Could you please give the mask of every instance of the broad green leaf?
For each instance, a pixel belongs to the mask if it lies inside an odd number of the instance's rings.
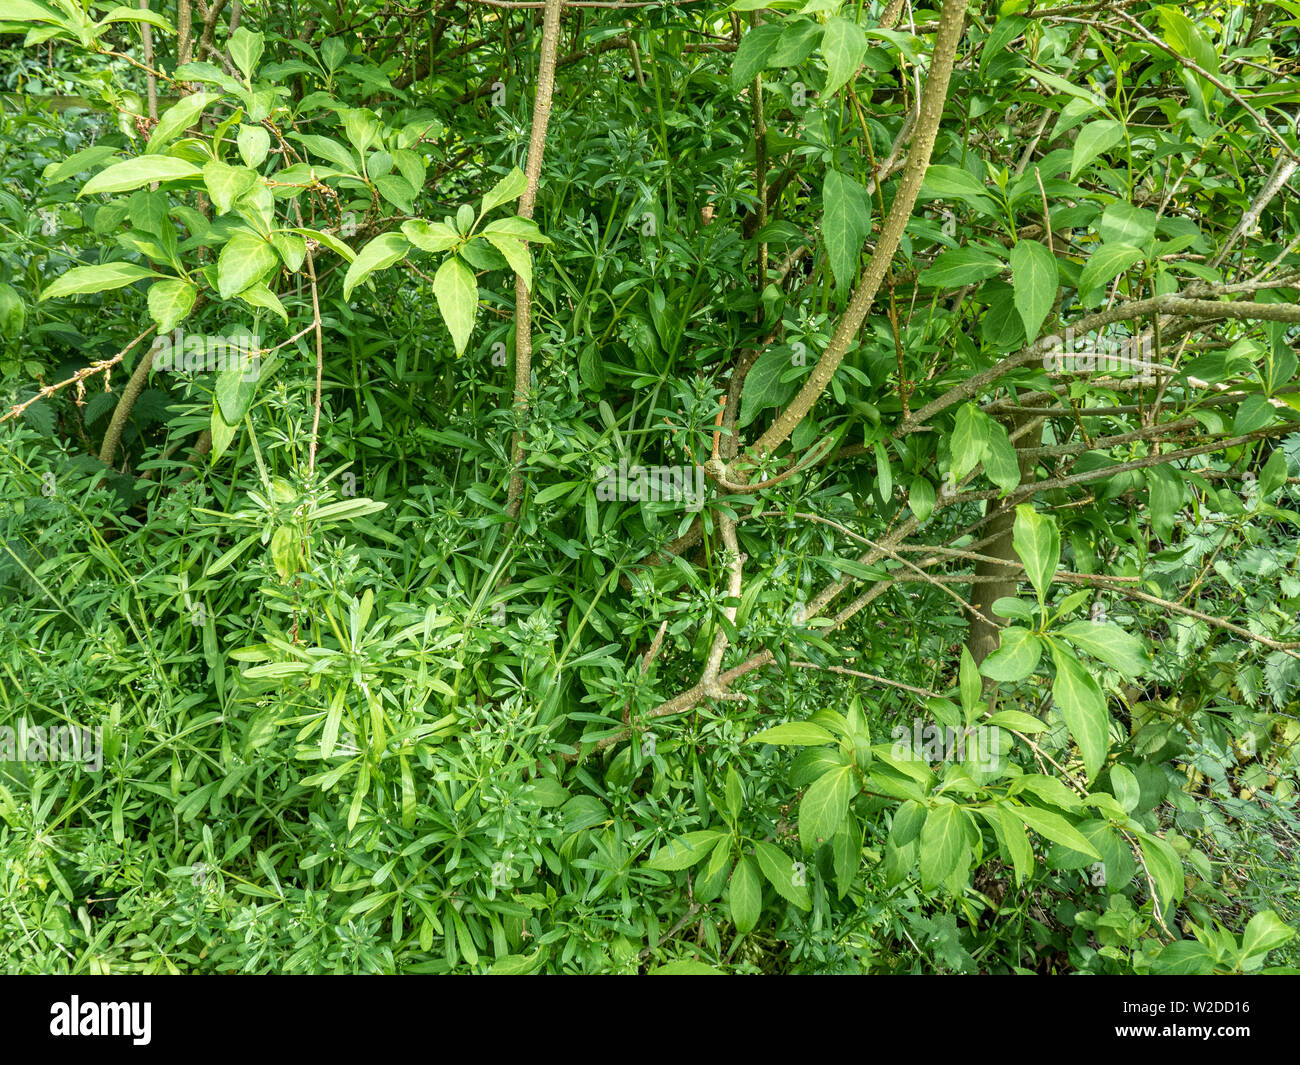
[[[918,279],[921,283],[941,288],[956,288],[986,279],[1002,272],[1004,265],[1002,261],[986,252],[972,247],[961,247],[944,251],[931,266],[920,273]]]
[[[862,249],[871,229],[870,207],[865,191],[857,181],[831,168],[827,172],[823,191],[824,217],[822,232],[836,285],[841,288],[847,287],[855,278]]]
[[[1034,607],[1025,601],[1014,597],[1000,597],[993,602],[993,612],[999,617],[1022,620],[1032,622],[1035,615]]]
[[[990,481],[1007,493],[1018,486],[1021,478],[1019,464],[1015,448],[1011,442],[1006,428],[998,421],[980,412],[987,420],[987,438],[982,454],[984,470]]]
[[[511,216],[492,221],[482,231],[483,235],[488,236],[497,235],[533,243],[552,244],[551,240],[542,234],[534,221],[517,216]]]
[[[963,644],[959,668],[959,685],[962,707],[966,713],[967,721],[972,720],[975,708],[982,694],[982,682],[979,670],[968,648]]]
[[[921,476],[917,476],[911,483],[909,493],[909,505],[918,521],[925,522],[933,513],[935,505],[935,490],[929,480]]]
[[[148,290],[147,303],[150,314],[156,324],[159,335],[168,333],[190,313],[196,298],[197,290],[195,285],[181,279],[168,279],[155,282]]]
[[[0,0],[0,21],[9,22],[33,21],[38,22],[60,22],[64,19],[44,5],[28,0]]]
[[[992,820],[992,816],[996,812],[1002,827],[1002,840],[1005,844],[1012,860],[1017,885],[1021,884],[1026,877],[1032,873],[1034,864],[1032,847],[1023,823],[1009,804],[1000,804],[996,809],[987,811],[988,820]]]
[[[206,164],[203,170],[204,183],[218,215],[229,212],[238,198],[251,189],[260,180],[257,172],[247,167],[237,167],[215,160]]]
[[[112,23],[121,22],[128,22],[147,23],[169,33],[175,34],[175,28],[160,14],[145,9],[131,8],[123,5],[113,9],[98,22],[97,27],[104,27]],[[0,3],[0,8],[6,6]]]
[[[308,228],[295,228],[288,231],[316,242],[339,255],[348,262],[355,261],[356,253],[353,249],[333,235]]]
[[[705,858],[713,846],[728,834],[723,830],[717,829],[710,829],[686,833],[664,845],[645,865],[649,868],[664,871],[676,871],[689,868]]]
[[[742,856],[733,871],[730,881],[729,902],[732,919],[739,933],[745,934],[751,931],[756,925],[762,909],[762,895],[761,882],[758,869],[753,859],[747,856]]]
[[[300,269],[306,253],[306,246],[305,239],[297,233],[282,231],[274,231],[269,236],[270,242],[288,269],[292,272],[296,272]]]
[[[960,202],[989,216],[998,216],[999,209],[989,187],[964,168],[941,164],[932,164],[927,170],[920,195],[926,199],[941,199],[952,203]]]
[[[1111,766],[1109,773],[1111,789],[1116,799],[1126,813],[1132,813],[1138,806],[1140,799],[1140,786],[1134,774],[1124,766],[1116,764]]]
[[[733,91],[738,91],[752,81],[755,76],[763,70],[770,55],[774,52],[784,27],[779,21],[761,25],[748,31],[742,39],[732,64],[731,85]]]
[[[1250,396],[1240,404],[1233,422],[1233,434],[1244,434],[1253,432],[1267,425],[1273,420],[1274,412],[1267,399],[1257,394]]]
[[[1105,699],[1095,680],[1078,659],[1057,642],[1051,642],[1050,649],[1057,670],[1053,683],[1053,699],[1060,709],[1072,736],[1079,747],[1089,779],[1093,779],[1102,767],[1109,744],[1109,728],[1110,720]]]
[[[17,339],[22,333],[26,318],[26,308],[16,289],[9,284],[0,282],[0,336],[10,339]]]
[[[1135,830],[1147,870],[1155,883],[1162,912],[1168,914],[1171,903],[1182,898],[1184,887],[1184,879],[1181,860],[1172,845],[1164,839],[1144,831]]]
[[[1055,300],[1058,289],[1058,272],[1055,258],[1045,245],[1033,240],[1021,239],[1012,249],[1009,257],[1012,270],[1015,306],[1024,325],[1026,341],[1031,343],[1037,339],[1041,327]]]
[[[408,251],[411,245],[402,235],[390,232],[376,237],[365,246],[350,265],[344,280],[344,298],[348,299],[356,286],[364,281],[374,271],[387,268],[402,258]]]
[[[818,21],[802,19],[790,19],[785,22],[783,32],[773,53],[768,57],[766,66],[781,68],[797,66],[810,56],[818,46],[824,34],[824,28]]]
[[[1280,448],[1274,449],[1261,471],[1258,480],[1258,494],[1261,499],[1266,499],[1286,482],[1287,474],[1286,453]]]
[[[940,802],[929,811],[920,833],[920,871],[922,886],[928,890],[941,883],[960,865],[963,851],[968,847],[967,834],[969,815],[960,807],[950,802]]]
[[[821,726],[808,722],[790,722],[761,731],[748,738],[747,743],[762,743],[780,746],[812,746],[835,743],[836,739],[830,732]]]
[[[1087,620],[1076,620],[1056,630],[1051,634],[1063,636],[1085,653],[1097,658],[1129,677],[1139,676],[1150,667],[1149,657],[1142,640],[1112,623]]]
[[[971,403],[967,403],[958,409],[955,426],[950,442],[951,461],[950,472],[955,479],[960,481],[980,462],[988,446],[990,418]]]
[[[1159,539],[1167,541],[1171,538],[1177,512],[1182,507],[1185,496],[1184,483],[1179,473],[1162,464],[1144,470],[1148,489],[1148,509],[1152,530]]]
[[[453,228],[445,223],[415,219],[404,222],[401,228],[402,232],[412,244],[423,251],[434,253],[448,250],[460,241],[461,237]]]
[[[1009,807],[1026,825],[1045,838],[1053,842],[1061,844],[1097,860],[1101,860],[1102,856],[1095,847],[1078,829],[1062,816],[1047,810],[1026,805]]]
[[[191,179],[201,177],[203,172],[191,163],[170,156],[154,155],[144,155],[111,165],[88,181],[78,194],[78,198],[99,193],[115,193],[135,189],[153,182]]]
[[[1127,244],[1117,244],[1101,244],[1092,252],[1080,275],[1079,288],[1080,297],[1086,300],[1096,290],[1108,284],[1143,258],[1142,250]]]
[[[249,286],[264,279],[279,263],[277,255],[269,242],[247,230],[240,230],[235,233],[222,249],[218,259],[218,292],[222,299],[231,298]]]
[[[1241,956],[1243,960],[1258,955],[1262,955],[1287,943],[1296,935],[1295,930],[1289,927],[1271,910],[1265,910],[1254,915],[1249,922],[1243,934]]]
[[[417,191],[407,182],[405,178],[395,174],[387,174],[372,178],[376,188],[387,202],[397,207],[405,213],[411,213],[414,209],[414,198]]]
[[[863,61],[867,48],[867,38],[857,23],[837,16],[832,16],[826,22],[820,50],[827,67],[828,74],[821,98],[828,98],[851,79]]]
[[[242,124],[237,135],[237,144],[240,155],[247,167],[254,168],[260,166],[267,156],[269,150],[270,140],[268,131],[260,125]]]
[[[1179,54],[1191,59],[1204,70],[1216,76],[1220,74],[1220,58],[1213,45],[1195,23],[1175,5],[1161,5],[1156,8],[1166,40]],[[1198,75],[1197,79],[1208,87],[1209,83]]]
[[[1142,248],[1154,237],[1158,219],[1156,213],[1121,201],[1107,206],[1098,223],[1098,233],[1104,243],[1113,244],[1120,243]]]
[[[349,174],[357,175],[358,165],[356,159],[348,149],[337,141],[327,137],[311,134],[290,134],[292,138],[297,140],[312,153],[333,163]]]
[[[527,187],[527,177],[518,167],[514,167],[494,185],[492,189],[483,197],[480,213],[480,217],[499,205],[519,198],[525,191]]]
[[[175,138],[191,126],[206,107],[220,96],[216,94],[199,92],[182,98],[160,116],[146,147],[146,154],[154,154],[160,151]]]
[[[1018,795],[1025,790],[1044,801],[1067,811],[1076,812],[1082,811],[1083,807],[1080,797],[1056,777],[1042,774],[1028,773],[1016,778],[1008,790],[1009,795]]]
[[[458,356],[464,353],[472,330],[477,311],[477,285],[474,273],[459,258],[449,257],[443,263],[435,275],[434,290],[440,312],[453,340]]]
[[[1000,646],[981,663],[980,670],[986,676],[998,682],[1016,682],[1030,675],[1038,665],[1042,651],[1042,641],[1029,630],[1019,626],[1010,626],[1000,631]]]
[[[119,153],[121,149],[113,146],[100,144],[76,153],[61,162],[49,163],[42,172],[42,177],[47,184],[53,185],[76,175],[93,169]]]
[[[321,759],[329,759],[333,754],[337,741],[347,694],[347,688],[341,685],[335,691],[330,701],[321,735],[320,750]],[[275,535],[278,537],[286,531],[286,527],[281,527]]]
[[[244,75],[250,81],[263,53],[264,47],[263,34],[250,31],[241,25],[231,36],[228,44],[230,55],[235,64]]]
[[[799,865],[782,850],[774,844],[763,841],[755,841],[756,857],[760,870],[781,896],[803,910],[808,910],[812,907],[806,883],[797,883]]]
[[[734,767],[729,767],[726,776],[724,793],[726,806],[733,819],[739,818],[744,808],[744,790],[739,776]]]
[[[854,792],[853,767],[847,765],[834,768],[823,774],[809,786],[800,803],[798,818],[800,839],[805,849],[810,850],[834,835],[847,814],[849,802]]]
[[[91,267],[79,267],[68,270],[47,287],[40,296],[40,301],[71,295],[100,292],[119,288],[144,278],[160,276],[153,270],[136,265],[122,262],[114,262]]]
[[[526,288],[531,290],[532,284],[532,269],[531,256],[527,245],[518,240],[496,234],[485,234],[487,240],[502,254],[516,274],[522,278]]]
[[[490,971],[490,975],[525,975],[531,973],[544,962],[549,953],[549,948],[545,944],[529,955],[509,954],[496,959]],[[670,974],[675,964],[689,967],[678,971],[683,972],[719,974],[717,970],[702,963],[686,961],[668,964],[653,970],[651,974]],[[421,942],[421,950],[429,949]]]
[[[1178,940],[1166,945],[1153,959],[1151,970],[1154,975],[1211,975],[1214,971],[1214,956],[1209,947],[1196,940]]]
[[[272,560],[280,577],[286,581],[299,569],[300,555],[300,537],[298,531],[294,526],[286,524],[278,527],[272,536],[270,544],[270,552]]]
[[[782,375],[792,367],[791,356],[788,349],[775,347],[764,352],[755,362],[746,377],[741,396],[741,407],[738,425],[743,428],[750,424],[762,410],[779,404],[791,395],[797,386],[792,382],[781,382]]]
[[[985,723],[990,726],[1000,727],[1032,735],[1046,730],[1047,726],[1043,721],[1022,711],[1010,710],[1003,710],[995,713],[986,719]]]
[[[1040,602],[1044,602],[1058,565],[1060,553],[1060,539],[1054,518],[1038,514],[1029,504],[1019,504],[1016,509],[1013,531],[1013,546],[1025,567],[1027,575],[1038,595]]]
[[[237,298],[253,307],[270,310],[287,323],[288,319],[287,311],[279,299],[264,282],[256,282],[237,292]]]
[[[1069,180],[1073,181],[1084,168],[1101,154],[1113,148],[1124,140],[1123,126],[1119,122],[1109,119],[1102,119],[1090,123],[1080,129],[1074,144]]]

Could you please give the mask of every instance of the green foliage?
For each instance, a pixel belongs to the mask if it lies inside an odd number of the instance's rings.
[[[1090,972],[1269,972],[1296,968],[1298,510],[1296,204],[1282,194],[1251,207],[1276,161],[1295,155],[1294,25],[1160,7],[1131,11],[1155,41],[1076,20],[972,12],[917,204],[865,320],[790,437],[762,455],[746,450],[816,374],[895,200],[935,35],[879,25],[880,5],[736,3],[755,25],[685,4],[566,17],[533,222],[525,172],[537,81],[533,13],[483,7],[470,21],[417,20],[379,5],[245,4],[242,25],[181,66],[176,27],[151,10],[0,0],[6,102],[0,133],[0,727],[89,729],[93,758],[0,749],[0,959],[19,972]],[[516,396],[516,280],[531,294],[533,377]],[[667,471],[700,495],[650,492],[634,471]],[[986,657],[974,637],[975,602],[1000,625]],[[748,101],[756,82],[767,134],[758,153]],[[152,29],[156,122],[139,33]],[[1112,341],[1143,364],[1100,365]],[[96,459],[113,424],[120,435],[108,469]],[[1130,302],[1179,298],[1127,320]]]

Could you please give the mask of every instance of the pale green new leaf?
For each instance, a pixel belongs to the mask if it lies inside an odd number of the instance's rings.
[[[493,233],[485,233],[486,238],[503,256],[514,270],[523,280],[526,288],[532,289],[532,269],[531,256],[526,244],[518,240]]]
[[[182,98],[160,116],[146,147],[146,154],[154,154],[160,151],[177,136],[194,124],[195,120],[210,103],[219,98],[217,94],[199,92]]]
[[[724,830],[710,829],[686,833],[664,845],[646,864],[648,868],[666,871],[676,871],[688,868],[705,858],[713,846],[727,834]]]
[[[1071,735],[1079,747],[1088,778],[1094,779],[1104,763],[1109,744],[1109,728],[1110,720],[1105,699],[1095,680],[1079,660],[1059,643],[1051,642],[1050,649],[1057,670],[1053,683],[1053,699],[1061,711]]]
[[[154,155],[144,155],[113,164],[90,179],[78,194],[78,198],[92,194],[128,191],[155,182],[200,178],[203,172],[191,163],[170,156]]]
[[[527,188],[527,177],[518,167],[514,167],[493,186],[483,198],[479,213],[480,217],[499,205],[519,198]]]
[[[957,411],[955,427],[950,442],[951,462],[950,471],[953,477],[960,482],[981,460],[988,446],[990,418],[970,403],[966,403]]]
[[[41,293],[40,301],[71,295],[100,292],[119,288],[147,277],[159,276],[154,270],[120,261],[91,267],[79,267],[66,271]]]
[[[854,789],[852,776],[853,768],[847,765],[834,768],[818,777],[809,787],[800,803],[798,818],[800,839],[805,849],[811,850],[819,843],[833,836],[845,818]]]
[[[403,233],[411,243],[422,251],[434,253],[449,250],[462,238],[451,226],[441,222],[430,222],[419,219],[404,222],[401,228]]]
[[[922,885],[928,888],[941,883],[959,866],[963,850],[967,847],[967,830],[970,816],[961,808],[950,802],[941,802],[930,810],[920,833],[920,870]]]
[[[762,743],[780,746],[814,746],[836,742],[835,737],[823,727],[809,722],[791,722],[772,727],[755,734],[748,739],[746,743]]]
[[[167,279],[155,282],[148,290],[147,303],[150,314],[157,325],[158,335],[167,334],[190,313],[197,295],[197,289],[195,285],[180,279]]]
[[[1019,504],[1016,509],[1013,531],[1013,546],[1025,567],[1027,575],[1038,595],[1040,602],[1044,601],[1057,567],[1060,554],[1060,539],[1054,518],[1038,514],[1029,504]]]
[[[834,15],[827,20],[820,48],[828,73],[821,97],[828,98],[852,78],[861,64],[867,50],[867,38],[857,23]]]
[[[350,265],[344,280],[344,299],[350,298],[351,292],[373,272],[391,266],[403,257],[412,245],[402,235],[395,233],[385,233],[370,241],[358,254],[356,258]]]
[[[981,663],[980,670],[986,676],[998,682],[1016,682],[1030,675],[1038,665],[1042,652],[1042,641],[1027,629],[1019,626],[1010,626],[1000,631],[1000,646]]]
[[[264,279],[280,262],[270,242],[251,232],[242,230],[235,233],[223,248],[218,258],[218,293],[224,299],[233,297],[249,286]]]
[[[1026,341],[1031,343],[1037,339],[1039,331],[1054,302],[1058,288],[1058,272],[1055,258],[1045,245],[1033,240],[1021,239],[1012,249],[1009,256],[1012,270],[1015,307],[1024,325]]]
[[[477,284],[473,271],[456,257],[449,257],[443,263],[435,275],[434,290],[440,312],[453,340],[458,355],[463,354],[467,346],[477,312]]]

